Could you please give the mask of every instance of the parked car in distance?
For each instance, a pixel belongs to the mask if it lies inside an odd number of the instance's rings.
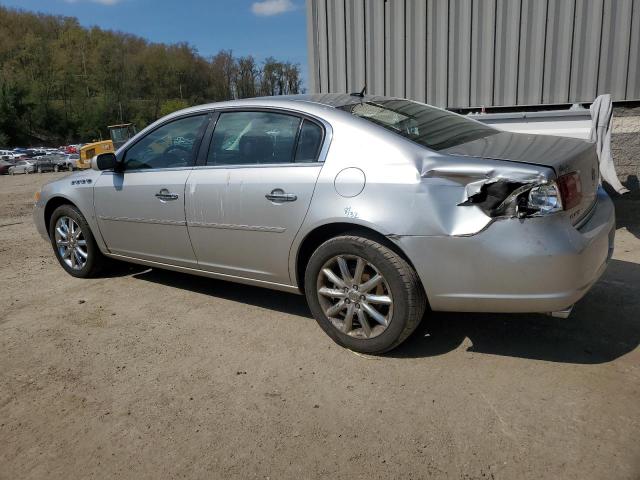
[[[91,169],[48,183],[38,194],[33,218],[39,231],[51,245],[62,268],[75,277],[96,276],[108,258],[304,294],[317,323],[337,343],[358,352],[381,353],[398,346],[413,332],[425,314],[434,311],[536,312],[565,317],[602,274],[612,254],[615,229],[613,204],[599,183],[598,161],[594,145],[577,139],[504,132],[445,110],[402,99],[361,95],[326,94],[239,100],[196,107],[170,114],[143,130],[115,153],[94,156]]]
[[[9,166],[8,172],[10,175],[21,174],[27,174],[35,172],[35,163],[31,160],[20,160],[10,167]]]
[[[17,160],[23,156],[22,154],[13,151],[7,150],[0,150],[0,159],[11,161]]]
[[[4,175],[9,173],[8,171],[10,167],[14,165],[13,163],[3,159],[0,159],[0,175]]]
[[[73,161],[68,158],[68,155],[60,154],[50,154],[43,156],[34,158],[35,168],[38,173],[51,172],[57,172],[62,170],[66,170],[70,171],[73,170]]]
[[[44,156],[34,157],[33,159],[35,167],[35,171],[38,173],[42,173],[56,171],[59,169],[58,163],[54,162],[54,157],[51,155],[42,155]]]
[[[76,153],[73,153],[69,154],[64,154],[66,155],[66,159],[67,165],[69,171],[74,170],[76,169],[77,163],[80,157],[80,155]]]

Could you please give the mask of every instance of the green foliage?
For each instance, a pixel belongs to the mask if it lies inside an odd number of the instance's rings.
[[[163,102],[160,108],[160,116],[164,116],[181,109],[187,108],[189,105],[185,100],[179,99],[170,99]]]
[[[229,51],[222,51],[208,59],[201,56],[194,47],[186,43],[168,45],[152,43],[133,35],[80,26],[76,18],[37,14],[0,7],[0,134],[0,147],[33,144],[40,145],[85,142],[108,137],[107,125],[132,121],[139,130],[163,115],[182,108],[207,102],[255,96],[297,93],[301,91],[300,70],[298,65],[269,58],[260,67],[252,56],[237,58]]]

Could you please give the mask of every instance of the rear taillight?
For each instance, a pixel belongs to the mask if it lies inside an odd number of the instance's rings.
[[[582,199],[582,193],[580,175],[576,172],[571,173],[560,176],[556,181],[560,191],[564,210],[569,210],[579,205]]]

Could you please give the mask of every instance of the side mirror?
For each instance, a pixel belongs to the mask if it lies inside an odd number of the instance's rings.
[[[117,165],[117,159],[115,153],[104,153],[94,156],[91,160],[91,168],[98,171],[115,169]]]

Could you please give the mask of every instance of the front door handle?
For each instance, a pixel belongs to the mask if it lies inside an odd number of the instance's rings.
[[[179,194],[171,193],[168,189],[164,188],[154,195],[162,201],[169,201],[176,200],[179,198]]]
[[[265,198],[273,202],[279,203],[282,202],[292,202],[297,200],[297,195],[289,193],[285,193],[284,190],[278,188],[273,190],[268,194],[265,195]]]

